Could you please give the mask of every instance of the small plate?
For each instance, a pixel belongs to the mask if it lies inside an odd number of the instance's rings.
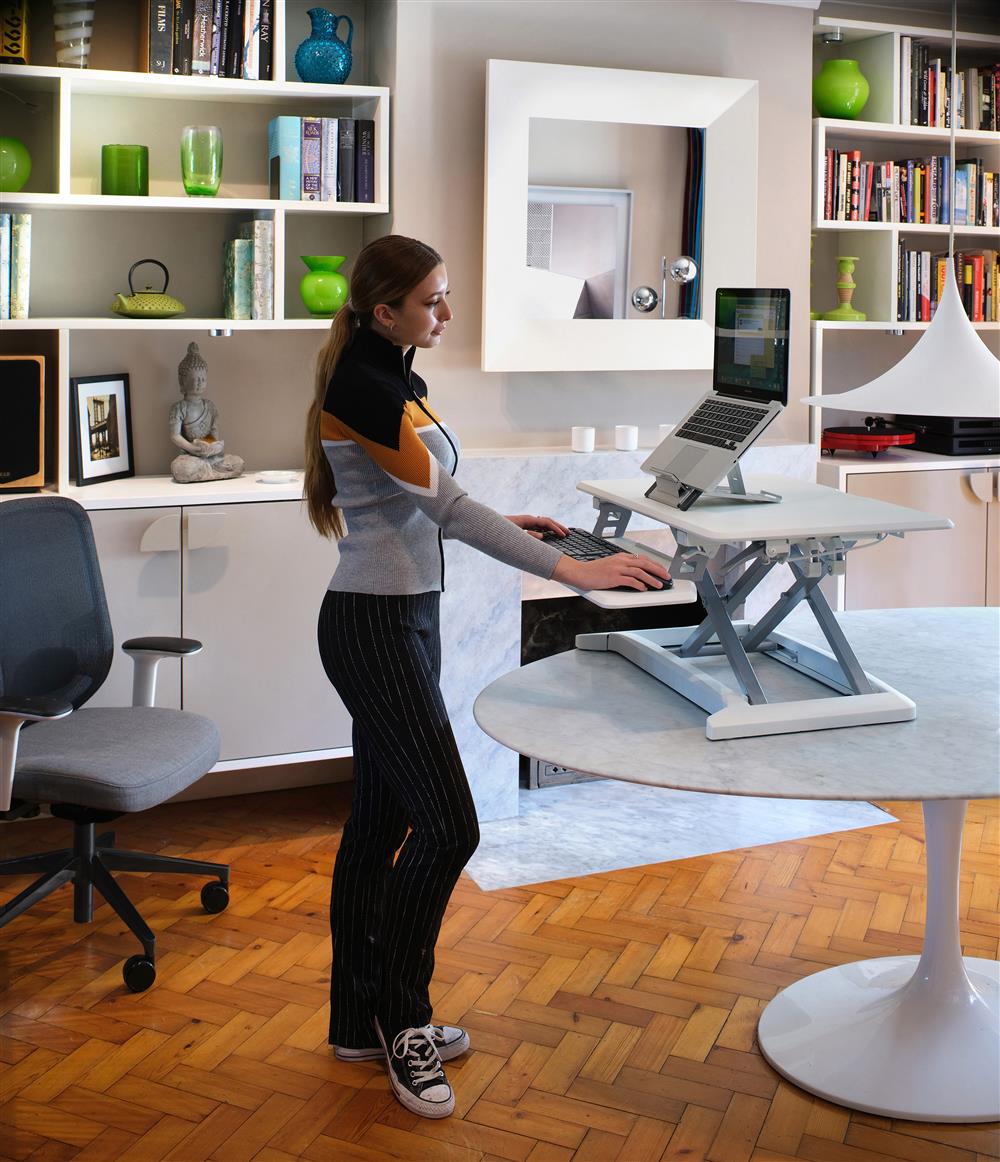
[[[276,485],[277,484],[284,484],[295,483],[298,478],[298,473],[291,470],[265,470],[257,473],[255,480],[259,483]]]

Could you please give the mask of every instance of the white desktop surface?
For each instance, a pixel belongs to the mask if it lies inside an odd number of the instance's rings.
[[[951,528],[951,520],[793,478],[769,474],[753,474],[745,477],[747,490],[778,493],[783,497],[780,503],[746,503],[702,496],[685,512],[644,497],[654,478],[647,475],[624,479],[582,481],[577,487],[582,491],[660,521],[693,537],[715,543],[856,534],[860,535]]]
[[[908,800],[993,797],[1000,794],[1000,742],[998,738],[1000,610],[976,608],[846,612],[836,615],[864,667],[916,702],[915,721],[718,741],[705,739],[705,712],[616,653],[573,650],[542,659],[503,676],[480,693],[474,707],[475,720],[486,733],[516,751],[585,773],[690,791],[794,798]],[[796,610],[784,625],[807,643],[825,644],[809,610]]]

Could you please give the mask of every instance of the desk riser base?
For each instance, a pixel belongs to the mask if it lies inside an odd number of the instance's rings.
[[[683,627],[670,629],[626,631],[577,635],[576,648],[616,652],[709,713],[706,723],[706,737],[712,741],[913,720],[917,714],[913,701],[870,674],[865,674],[873,692],[856,695],[844,684],[842,669],[833,654],[783,634],[773,632],[760,648],[761,653],[837,691],[842,697],[753,704],[742,694],[704,672],[697,663],[697,657],[683,657],[673,652],[689,638],[691,629]],[[741,640],[754,630],[753,622],[733,622],[732,626]],[[718,652],[710,642],[705,651]]]

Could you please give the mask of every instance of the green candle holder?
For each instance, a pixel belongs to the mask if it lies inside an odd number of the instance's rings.
[[[133,144],[110,144],[102,146],[101,161],[101,195],[148,196],[148,146]]]
[[[821,315],[825,321],[839,321],[858,322],[866,320],[866,314],[852,307],[851,302],[856,286],[852,276],[859,258],[847,256],[837,256],[836,261],[838,265],[838,278],[836,283],[839,305],[833,310]]]

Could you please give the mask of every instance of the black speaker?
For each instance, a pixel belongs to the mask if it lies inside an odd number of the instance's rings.
[[[35,355],[0,355],[0,492],[28,492],[41,490],[45,481],[44,450],[44,357]]]

